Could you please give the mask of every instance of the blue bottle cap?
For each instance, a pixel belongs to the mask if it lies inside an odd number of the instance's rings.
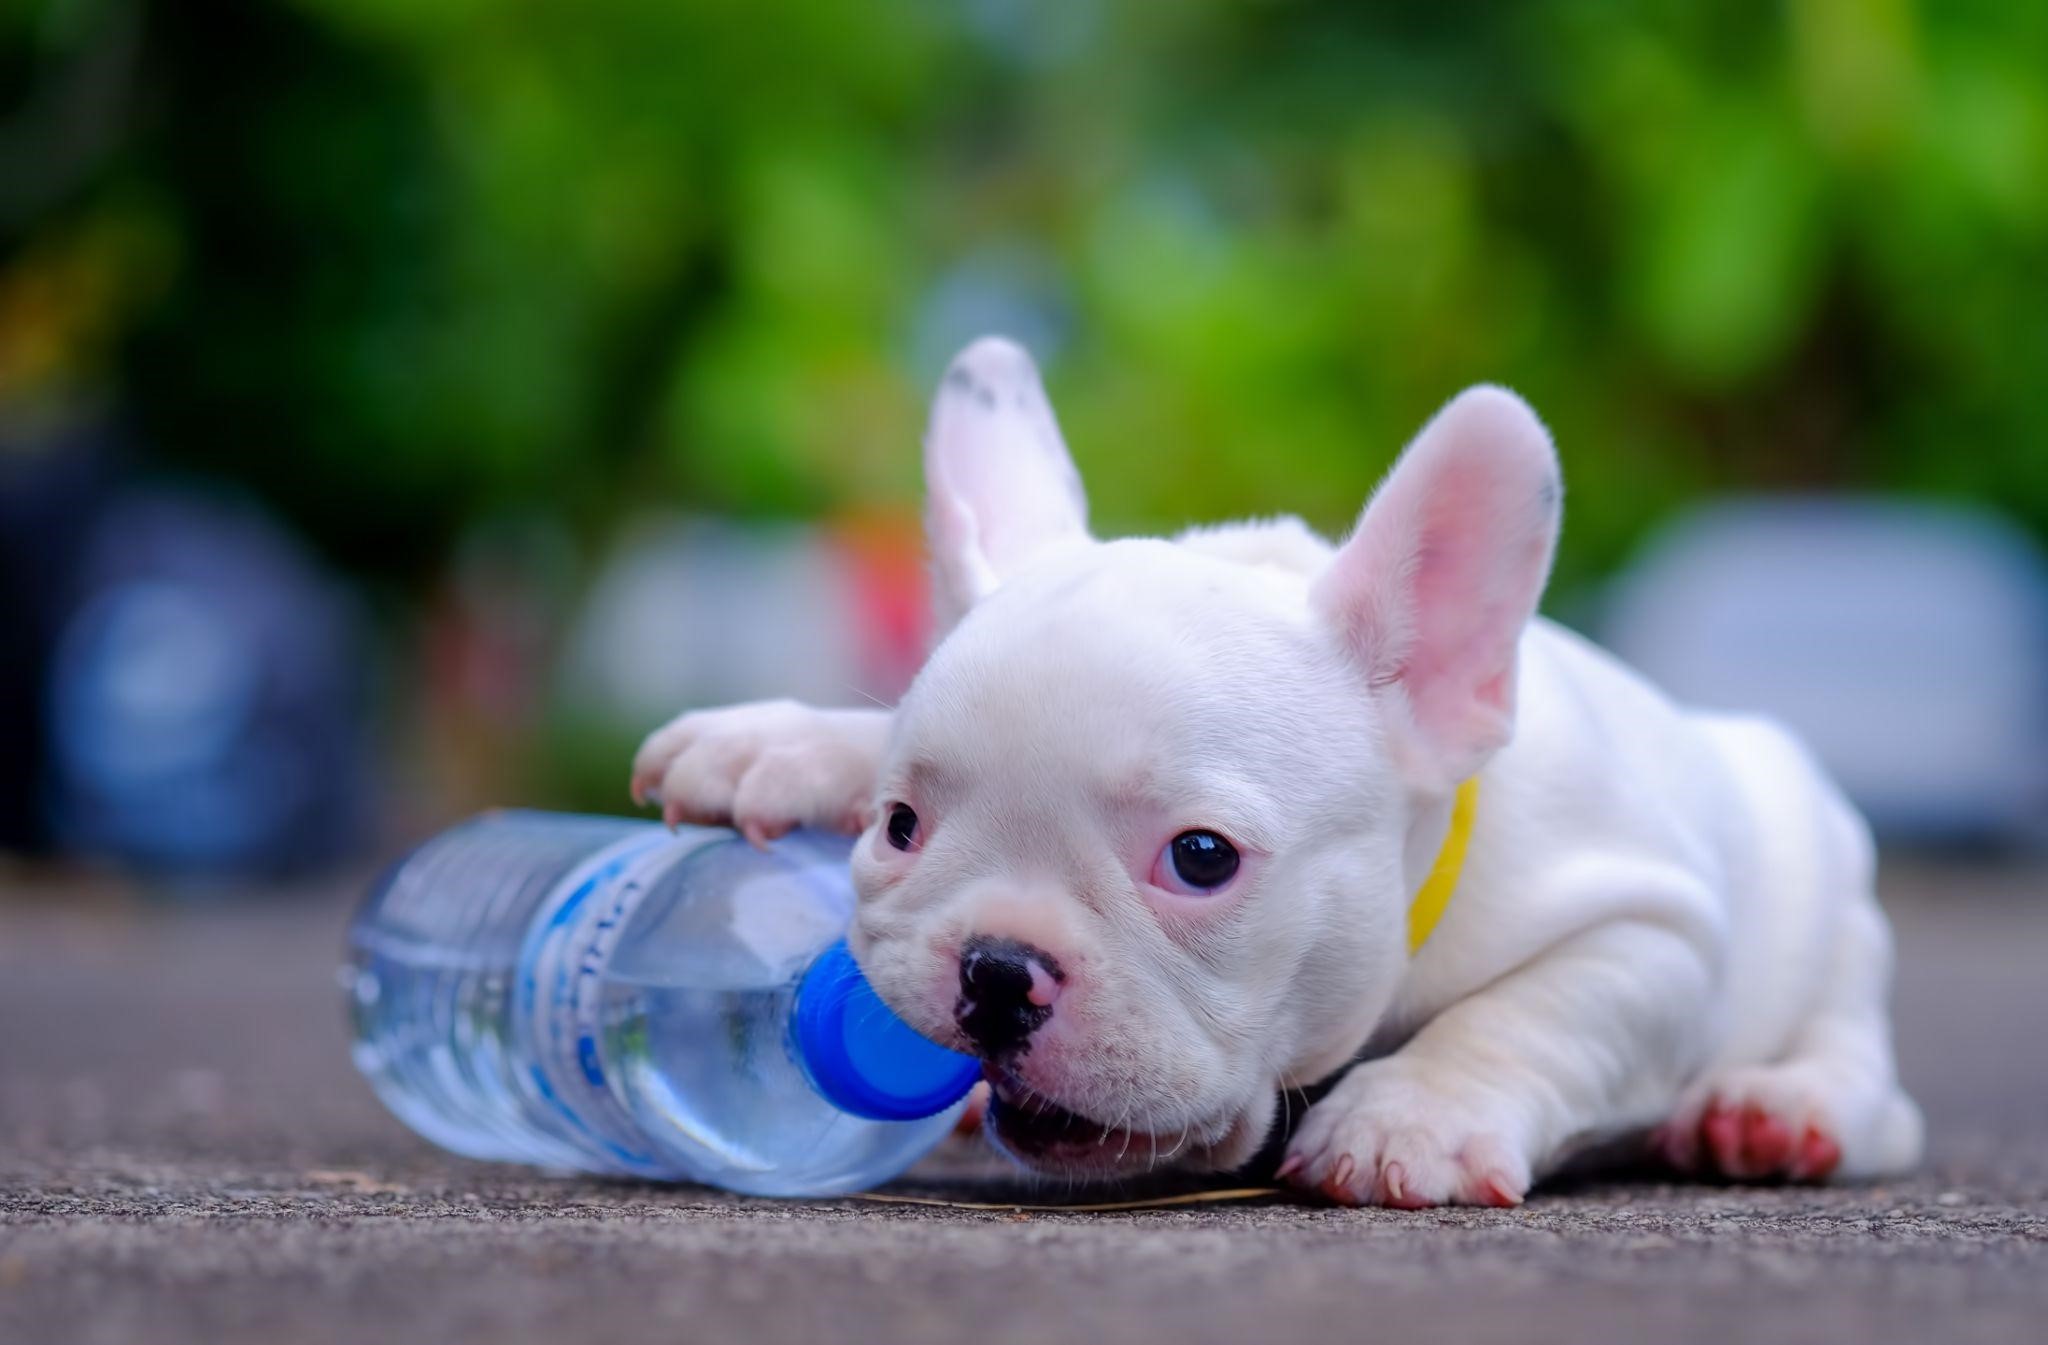
[[[872,1120],[903,1121],[935,1115],[961,1100],[980,1076],[979,1060],[932,1043],[896,1016],[873,990],[842,940],[820,955],[805,974],[798,988],[793,1035],[800,1061],[817,1091],[838,1109]]]

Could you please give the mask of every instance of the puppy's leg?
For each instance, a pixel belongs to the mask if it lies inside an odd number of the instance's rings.
[[[1281,1168],[1282,1176],[1346,1204],[1376,1203],[1408,1208],[1448,1204],[1513,1205],[1575,1146],[1646,1126],[1666,1113],[1704,1051],[1712,975],[1698,939],[1671,925],[1616,920],[1585,931],[1435,1016],[1396,1054],[1356,1066],[1306,1115]]]
[[[1889,935],[1873,899],[1861,896],[1842,924],[1819,1001],[1779,1062],[1713,1069],[1684,1096],[1671,1118],[1654,1133],[1652,1141],[1670,1163],[1685,1172],[1708,1172],[1741,1179],[1781,1177],[1802,1181],[1894,1175],[1916,1166],[1922,1149],[1922,1125],[1918,1109],[1897,1084],[1886,1003],[1890,963]]]
[[[820,709],[781,699],[687,713],[649,735],[635,756],[630,787],[637,802],[661,802],[665,822],[735,826],[758,846],[802,825],[855,834],[867,825],[890,724],[889,711],[876,709]]]

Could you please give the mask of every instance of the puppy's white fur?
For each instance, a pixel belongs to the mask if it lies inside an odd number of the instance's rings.
[[[1051,1171],[1108,1175],[1166,1162],[1229,1169],[1259,1149],[1289,1091],[1350,1069],[1294,1128],[1283,1173],[1346,1202],[1515,1202],[1533,1181],[1591,1145],[1650,1133],[1679,1167],[1812,1179],[1897,1172],[1918,1161],[1921,1123],[1895,1079],[1886,1013],[1890,937],[1872,895],[1872,850],[1862,822],[1794,740],[1770,723],[1684,711],[1589,643],[1535,616],[1560,521],[1560,481],[1548,434],[1514,394],[1482,386],[1458,396],[1412,442],[1342,547],[1290,519],[1195,531],[1174,540],[1093,540],[1079,481],[1027,355],[994,338],[963,351],[940,388],[926,445],[929,534],[943,638],[897,711],[826,711],[777,702],[688,715],[652,735],[635,763],[635,790],[661,796],[668,818],[734,823],[761,841],[801,824],[857,830],[855,950],[883,997],[934,1039],[972,1049],[955,1022],[963,943],[974,935],[1013,939],[1050,954],[1066,977],[1050,1018],[1002,1068],[1012,1106],[1053,1106],[1079,1123],[1019,1156]],[[1482,782],[1468,859],[1447,915],[1417,956],[1405,949],[1405,911],[1445,838],[1455,786],[1475,774]],[[1243,855],[1238,877],[1215,896],[1184,896],[1155,882],[1161,847],[1196,827],[1222,833]],[[895,802],[916,810],[916,845],[899,851],[882,825]]]

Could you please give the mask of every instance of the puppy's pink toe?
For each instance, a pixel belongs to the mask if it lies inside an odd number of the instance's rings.
[[[794,822],[789,820],[766,820],[755,818],[739,822],[739,829],[747,841],[757,849],[765,850],[770,843],[786,835],[794,829]]]
[[[1792,1155],[1794,1140],[1790,1127],[1752,1103],[1742,1112],[1743,1132],[1743,1159],[1746,1170],[1752,1173],[1782,1172]]]
[[[1347,1152],[1339,1157],[1331,1173],[1325,1178],[1320,1188],[1326,1196],[1335,1201],[1346,1204],[1359,1204],[1359,1197],[1350,1189],[1350,1181],[1356,1170],[1355,1161]]]
[[[1275,1173],[1275,1180],[1283,1182],[1288,1180],[1300,1172],[1304,1165],[1304,1158],[1299,1153],[1287,1156]]]
[[[1392,1208],[1405,1209],[1420,1209],[1427,1203],[1414,1196],[1407,1188],[1408,1173],[1400,1162],[1388,1162],[1382,1170],[1381,1179],[1386,1204]]]
[[[1701,1134],[1712,1154],[1715,1164],[1722,1173],[1731,1176],[1745,1176],[1743,1161],[1743,1126],[1740,1114],[1715,1103],[1710,1106],[1701,1121]]]
[[[1481,1185],[1485,1203],[1498,1208],[1512,1208],[1520,1205],[1524,1198],[1519,1186],[1503,1173],[1489,1173]]]
[[[1797,1152],[1792,1156],[1790,1174],[1796,1181],[1820,1181],[1831,1175],[1842,1159],[1840,1147],[1832,1137],[1815,1127],[1809,1127],[1801,1138]]]

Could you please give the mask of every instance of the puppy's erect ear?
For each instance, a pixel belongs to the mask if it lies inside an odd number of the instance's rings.
[[[1549,571],[1561,516],[1561,475],[1549,436],[1527,404],[1506,389],[1479,385],[1460,394],[1439,412],[1408,447],[1368,504],[1355,531],[1312,587],[1316,612],[1336,628],[1375,686],[1397,690],[1393,748],[1418,785],[1445,789],[1474,773],[1513,733],[1518,638],[1533,615]]]
[[[942,632],[952,626],[964,612],[1048,544],[1087,537],[1086,499],[1030,355],[1020,346],[1001,338],[984,336],[955,356],[935,397],[924,447],[927,490],[926,527],[934,574],[935,617]]]

